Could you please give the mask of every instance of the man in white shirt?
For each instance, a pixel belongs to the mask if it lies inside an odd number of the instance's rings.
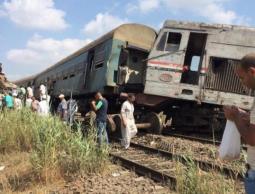
[[[37,111],[39,115],[44,116],[48,116],[49,114],[49,105],[47,101],[47,97],[48,96],[44,95],[41,97],[42,99],[39,103],[39,105]]]
[[[231,106],[233,107],[224,107],[225,117],[229,120],[233,121],[236,125],[241,136],[244,141],[248,146],[247,153],[247,171],[245,179],[245,190],[247,194],[255,194],[255,100],[252,107],[250,113],[245,112],[237,107]],[[255,53],[251,53],[242,58],[240,65],[237,68],[236,73],[239,78],[244,85],[251,89],[255,90]]]
[[[126,150],[130,145],[130,141],[137,133],[137,128],[135,124],[134,113],[134,104],[135,98],[134,94],[128,94],[128,99],[122,104],[121,111],[122,127],[121,125],[122,140],[122,144],[125,148]]]
[[[17,93],[15,93],[13,94],[14,100],[14,109],[19,110],[23,109],[22,108],[22,102],[20,98],[18,97]]]

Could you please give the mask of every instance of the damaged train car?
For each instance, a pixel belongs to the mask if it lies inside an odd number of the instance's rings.
[[[157,35],[154,29],[140,24],[123,24],[115,29],[87,45],[79,50],[38,74],[29,78],[16,81],[16,84],[20,86],[32,86],[35,90],[35,94],[38,94],[39,86],[43,83],[48,89],[48,93],[52,96],[53,102],[53,106],[57,106],[58,95],[62,93],[67,97],[71,96],[78,101],[79,110],[82,114],[89,110],[89,104],[88,102],[95,91],[100,91],[109,99],[110,103],[116,103],[116,99],[120,91],[123,90],[125,84],[125,90],[136,92],[143,92],[144,86],[144,81],[146,66],[146,60]],[[110,106],[110,108],[114,108],[116,106]]]
[[[139,104],[147,104],[148,107],[160,111],[164,111],[168,118],[172,118],[172,126],[184,128],[209,129],[221,129],[225,123],[224,116],[221,111],[222,105],[235,105],[244,109],[250,109],[253,101],[253,92],[241,84],[241,82],[235,74],[235,70],[241,58],[247,54],[255,51],[255,29],[247,27],[217,24],[209,24],[189,22],[173,21],[165,21],[163,28],[160,31],[153,48],[150,53],[148,60],[144,93],[139,95],[137,99]]]

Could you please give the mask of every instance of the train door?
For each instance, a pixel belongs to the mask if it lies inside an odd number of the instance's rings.
[[[191,32],[189,38],[185,56],[184,63],[183,71],[181,79],[181,83],[191,84],[194,85],[198,85],[200,72],[202,65],[203,58],[206,44],[207,36],[207,34],[203,33],[197,33]]]
[[[146,67],[146,63],[145,58],[146,60],[148,56],[148,52],[144,50],[138,49],[129,45],[128,44],[127,48],[122,47],[119,59],[118,83],[118,84],[126,87],[124,88],[126,89],[130,89],[134,90],[134,88],[137,92],[142,91],[143,91],[144,87],[144,75]]]

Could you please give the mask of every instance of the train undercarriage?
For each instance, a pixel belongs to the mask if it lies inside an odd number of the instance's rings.
[[[186,133],[198,133],[211,135],[212,134],[222,134],[224,129],[226,120],[225,119],[222,107],[209,104],[198,104],[192,101],[172,100],[167,99],[167,100],[153,106],[149,101],[144,102],[144,94],[141,102],[141,97],[138,93],[137,98],[137,102],[135,105],[135,115],[136,123],[138,130],[144,131],[148,133],[153,133],[157,134],[168,133],[179,131],[182,131]],[[121,121],[121,117],[118,111],[109,115],[109,126],[110,132],[120,135]],[[115,107],[115,111],[120,109],[120,100],[118,105]],[[155,102],[158,101],[155,99],[151,99]]]

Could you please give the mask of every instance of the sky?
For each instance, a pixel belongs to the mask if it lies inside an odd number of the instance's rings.
[[[255,1],[251,0],[242,1],[240,0],[127,0],[33,0],[0,0],[0,61],[3,65],[3,70],[9,80],[15,80],[38,73],[79,49],[103,34],[124,23],[139,23],[147,25],[159,30],[167,19],[214,23],[232,24],[250,26],[255,26]]]

